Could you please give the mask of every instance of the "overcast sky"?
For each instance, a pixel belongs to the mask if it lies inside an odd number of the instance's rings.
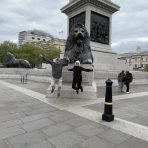
[[[67,17],[61,13],[60,8],[69,2],[69,0],[0,0],[0,42],[7,40],[13,41],[17,43],[18,39],[18,34],[20,31],[34,29],[39,29],[47,32],[56,37],[63,38],[67,38]],[[120,6],[120,11],[116,12],[113,16],[112,40],[112,45],[113,51],[120,53],[129,52],[134,52],[137,46],[140,46],[142,50],[148,50],[148,0],[133,0],[135,1],[127,0],[111,0]],[[63,34],[58,32],[63,30]]]

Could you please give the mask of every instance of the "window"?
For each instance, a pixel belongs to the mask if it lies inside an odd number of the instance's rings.
[[[46,41],[44,38],[43,41]]]
[[[135,64],[135,68],[137,68],[137,64]]]
[[[141,56],[141,61],[143,61],[143,58]]]
[[[33,40],[36,38],[32,37]]]
[[[40,40],[40,38],[37,39]]]

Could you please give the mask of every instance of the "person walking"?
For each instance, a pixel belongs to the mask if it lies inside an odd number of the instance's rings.
[[[80,61],[76,61],[74,67],[72,69],[68,69],[68,71],[73,71],[73,78],[72,87],[75,91],[76,90],[77,95],[79,92],[79,88],[81,91],[82,92],[83,92],[82,81],[82,71],[89,72],[93,71],[93,69],[87,69],[80,66]]]
[[[128,71],[127,70],[124,78],[124,82],[126,86],[126,93],[129,93],[130,88],[130,84],[133,80],[133,78],[132,73],[131,73]]]
[[[118,75],[118,90],[119,92],[123,92],[124,81],[125,73],[123,69]]]
[[[63,59],[57,58],[54,60],[53,61],[48,59],[47,57],[42,57],[43,61],[47,63],[50,63],[52,67],[52,73],[51,86],[50,84],[51,88],[51,93],[53,93],[55,89],[55,85],[58,85],[58,91],[57,96],[59,97],[60,95],[62,83],[62,70],[64,66],[67,66],[69,62],[68,57],[66,60],[65,58]]]

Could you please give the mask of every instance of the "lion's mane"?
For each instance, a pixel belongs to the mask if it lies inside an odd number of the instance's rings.
[[[90,40],[89,35],[84,25],[82,24],[76,24],[71,30],[66,43],[66,47],[65,50],[64,57],[68,57],[70,59],[70,63],[74,63],[77,59],[78,60],[82,63],[86,64],[90,64],[93,63],[93,57],[91,51],[90,44]],[[80,28],[84,31],[84,35],[82,39],[80,39],[81,41],[81,45],[78,45],[78,40],[76,36],[75,35],[75,30],[76,28]]]

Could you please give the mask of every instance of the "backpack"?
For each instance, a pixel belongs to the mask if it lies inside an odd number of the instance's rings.
[[[130,73],[126,74],[126,75],[123,80],[124,80],[125,83],[131,83],[133,79],[133,77],[131,73]]]

